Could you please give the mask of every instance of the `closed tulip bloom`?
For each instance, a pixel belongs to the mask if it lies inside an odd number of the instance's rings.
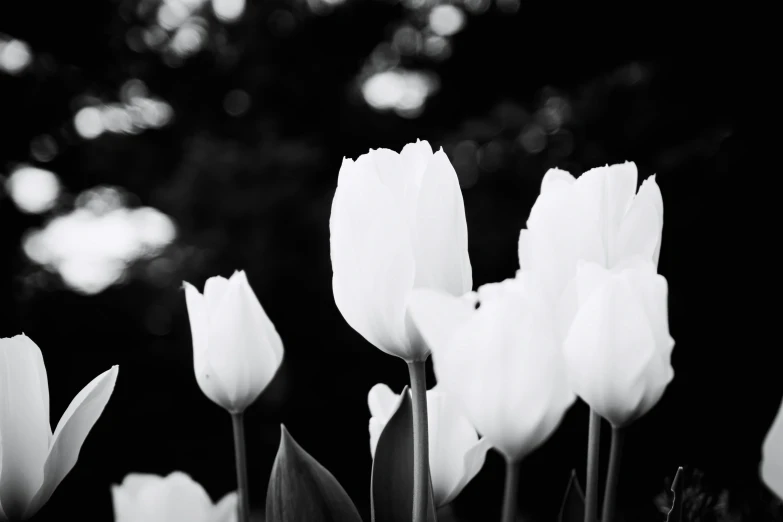
[[[336,305],[349,325],[380,350],[408,361],[425,361],[429,353],[408,314],[408,300],[413,288],[433,288],[456,296],[472,290],[472,276],[467,247],[467,230],[463,201],[456,173],[442,149],[434,154],[427,141],[418,141],[404,147],[400,154],[386,149],[372,150],[355,161],[344,159],[339,175],[330,218],[333,289]]]
[[[783,499],[783,401],[777,415],[770,429],[765,438],[762,448],[761,477],[764,482],[779,498]]]
[[[436,386],[427,392],[429,440],[429,460],[434,499],[438,508],[452,501],[483,467],[487,450],[491,447],[487,438],[480,438],[454,398]],[[384,427],[394,412],[401,397],[384,384],[377,384],[369,391],[368,400],[371,416],[369,428],[371,453],[374,457],[377,444]]]
[[[31,339],[23,334],[10,338],[0,339],[0,520],[24,520],[33,516],[49,499],[56,488],[76,463],[82,444],[111,397],[118,373],[118,366],[114,366],[94,379],[77,394],[63,414],[53,434],[50,425],[48,378],[41,351]]]
[[[564,358],[555,332],[551,309],[541,284],[531,272],[522,272],[514,279],[483,286],[477,292],[458,298],[433,290],[416,290],[411,301],[411,313],[422,334],[432,348],[435,372],[440,386],[459,400],[473,426],[510,462],[519,461],[545,441],[557,428],[564,414],[576,399],[568,385]]]
[[[562,170],[549,169],[542,181],[540,194],[531,210],[526,229],[521,230],[519,242],[520,269],[533,269],[541,274],[556,304],[562,299],[575,300],[575,289],[572,284],[578,261],[583,260],[593,262],[605,268],[614,268],[630,258],[640,256],[650,260],[657,266],[660,252],[663,221],[663,203],[661,193],[653,174],[643,182],[637,194],[636,189],[638,176],[636,165],[632,162],[591,169],[577,178]],[[574,303],[566,303],[566,307],[573,309]]]
[[[576,279],[579,307],[564,344],[569,376],[574,392],[594,410],[616,427],[624,427],[649,411],[659,400],[674,374],[670,361],[674,343],[669,333],[667,305],[667,283],[665,278],[657,274],[654,264],[649,260],[637,258],[611,271],[594,263],[580,262]]]
[[[187,474],[180,472],[173,472],[166,477],[150,474],[133,473],[126,476],[121,485],[113,485],[111,489],[115,522],[173,522],[177,521],[198,522],[235,522],[237,518],[237,492],[228,493],[215,505],[201,485],[192,480]]]
[[[209,278],[206,282],[203,295],[189,283],[184,283],[192,336],[196,380],[204,394],[215,403],[232,413],[240,413],[253,403],[274,377],[283,360],[283,347],[281,339],[274,326],[267,316],[249,284],[244,271],[237,271],[228,280],[219,276]]]

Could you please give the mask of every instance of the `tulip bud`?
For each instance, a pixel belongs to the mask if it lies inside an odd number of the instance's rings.
[[[330,220],[333,289],[336,305],[349,325],[380,350],[410,362],[426,360],[430,352],[407,315],[408,299],[413,288],[432,288],[457,296],[472,289],[472,278],[467,246],[467,230],[463,202],[456,173],[442,149],[434,154],[426,140],[404,146],[401,154],[385,149],[372,150],[355,161],[344,159],[339,175]]]
[[[560,169],[550,169],[543,177],[540,194],[531,210],[526,229],[520,235],[519,245],[520,265],[522,269],[534,269],[540,273],[557,304],[575,274],[577,262],[583,260],[596,263],[606,268],[615,268],[631,257],[639,256],[652,261],[657,267],[659,257],[663,222],[663,200],[654,175],[644,181],[637,195],[636,188],[638,175],[636,165],[632,162],[596,168],[583,173],[578,179]]]
[[[416,290],[411,301],[411,314],[422,334],[432,348],[435,372],[440,386],[459,400],[473,426],[510,462],[519,461],[545,441],[555,430],[575,398],[568,385],[564,358],[555,331],[552,314],[545,292],[533,273],[523,271],[518,278],[480,287],[478,291],[459,298],[431,290]]]
[[[228,493],[215,506],[201,485],[192,480],[187,474],[180,472],[172,472],[166,477],[150,474],[131,473],[125,477],[121,485],[112,485],[111,490],[115,522],[170,522],[177,521],[200,522],[235,522],[237,518],[237,492]]]
[[[429,440],[429,456],[430,472],[435,503],[439,507],[451,502],[484,466],[486,452],[491,446],[486,438],[480,439],[475,429],[461,410],[459,403],[453,397],[436,386],[427,392]],[[370,425],[370,447],[373,458],[380,435],[399,402],[399,395],[394,393],[386,384],[377,384],[369,391],[368,402],[371,414]]]
[[[94,379],[77,394],[65,411],[53,434],[49,422],[49,394],[47,374],[40,348],[29,338],[24,334],[9,338],[0,339],[0,520],[24,520],[33,516],[49,499],[56,488],[76,463],[82,445],[110,398],[117,378],[118,366],[114,366]]]
[[[244,271],[237,271],[228,280],[219,276],[207,279],[203,295],[189,283],[184,283],[194,351],[194,368],[198,384],[205,395],[215,403],[232,413],[240,413],[253,403],[274,377],[283,360],[283,347],[281,339],[274,326],[265,313],[248,282]]]
[[[670,360],[674,342],[669,333],[667,309],[667,283],[665,278],[657,274],[654,264],[648,260],[637,258],[624,266],[611,271],[593,263],[581,262],[578,267],[576,282],[579,306],[564,344],[570,382],[575,393],[585,401],[590,407],[616,427],[626,426],[643,415],[657,403],[673,376]]]

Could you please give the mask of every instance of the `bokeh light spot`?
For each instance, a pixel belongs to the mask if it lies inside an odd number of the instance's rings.
[[[17,207],[25,213],[36,214],[45,212],[53,208],[60,193],[61,188],[60,183],[56,175],[50,171],[28,166],[24,166],[17,169],[11,174],[6,182],[6,189]]]
[[[86,139],[93,139],[99,136],[103,133],[104,129],[100,110],[94,107],[84,107],[78,111],[74,118],[74,125],[76,130],[79,135]]]
[[[10,74],[18,74],[28,67],[32,60],[32,54],[29,47],[26,43],[19,40],[14,39],[9,41],[4,41],[0,40],[0,69]]]
[[[246,112],[249,109],[251,101],[249,94],[245,91],[240,89],[235,89],[228,92],[224,98],[223,106],[226,112],[230,115],[236,117],[240,116]]]
[[[429,18],[429,24],[433,32],[441,36],[449,36],[455,34],[461,30],[465,22],[465,17],[463,11],[452,5],[446,4],[434,7],[430,13]]]
[[[215,14],[218,19],[224,22],[233,22],[240,19],[245,9],[245,0],[212,0],[212,7]]]

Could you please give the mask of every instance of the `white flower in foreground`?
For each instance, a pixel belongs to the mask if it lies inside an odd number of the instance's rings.
[[[23,520],[31,517],[48,501],[56,488],[76,463],[82,444],[111,397],[118,373],[118,366],[114,366],[91,381],[74,398],[63,414],[53,434],[50,425],[48,378],[41,351],[31,339],[24,334],[0,340],[0,520]]]
[[[452,501],[483,467],[487,451],[491,446],[486,438],[480,439],[475,429],[460,409],[459,402],[436,386],[427,392],[430,473],[436,506],[440,507]],[[384,384],[377,384],[369,391],[368,400],[371,416],[369,427],[371,453],[374,457],[377,444],[384,427],[394,412],[401,397]]]
[[[761,477],[764,482],[779,498],[783,499],[783,402],[781,402],[781,406],[773,423],[764,441],[762,448]]]
[[[227,493],[215,506],[201,485],[192,480],[187,474],[180,472],[172,472],[166,477],[150,474],[132,473],[126,476],[121,485],[113,485],[111,489],[115,522],[173,522],[177,521],[198,522],[235,522],[237,518],[237,492]]]
[[[459,399],[473,425],[509,461],[519,461],[544,442],[557,428],[564,414],[576,399],[568,385],[564,357],[556,336],[550,307],[546,306],[546,295],[532,273],[519,273],[516,279],[483,286],[477,292],[458,298],[430,290],[416,290],[411,300],[411,315],[433,351],[434,368],[440,387]]]
[[[442,149],[434,154],[427,141],[419,141],[404,147],[400,154],[386,149],[372,150],[355,161],[344,159],[339,175],[330,218],[333,289],[336,305],[349,325],[380,350],[408,361],[423,361],[430,355],[407,312],[409,295],[414,288],[432,288],[454,295],[461,295],[472,289],[472,276],[467,247],[467,230],[463,201],[456,173]]]
[[[610,271],[593,263],[580,263],[576,279],[579,307],[564,344],[564,352],[568,362],[569,378],[573,389],[590,407],[615,426],[625,426],[646,413],[658,402],[673,377],[673,371],[670,360],[674,342],[669,333],[667,305],[667,283],[665,278],[657,274],[653,262],[637,258],[623,267]]]
[[[616,267],[629,258],[639,256],[650,260],[657,266],[659,257],[663,223],[663,200],[654,175],[646,179],[637,193],[637,168],[633,161],[619,164],[591,169],[575,179],[570,173],[557,169],[550,169],[543,178],[540,193],[527,220],[527,228],[521,231],[519,241],[520,266],[522,270],[532,269],[542,274],[554,303],[558,303],[564,293],[573,301],[575,291],[572,283],[579,260],[594,262],[606,268]]]
[[[244,271],[237,271],[227,280],[220,276],[209,278],[206,283],[203,296],[189,283],[184,283],[194,351],[194,368],[198,384],[205,395],[214,402],[232,413],[240,413],[253,403],[274,377],[283,360],[283,344],[274,326],[267,316],[249,284]]]

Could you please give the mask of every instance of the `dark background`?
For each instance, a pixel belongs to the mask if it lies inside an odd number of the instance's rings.
[[[7,193],[0,200],[2,244],[2,336],[25,332],[41,347],[48,368],[53,427],[77,391],[113,363],[121,366],[115,394],[84,445],[78,463],[35,520],[112,520],[109,487],[130,472],[187,472],[216,499],[235,487],[229,416],[202,395],[193,377],[190,333],[181,281],[202,286],[207,277],[243,269],[285,343],[285,361],[276,379],[246,414],[252,505],[261,512],[282,422],[306,450],[332,471],[369,520],[368,390],[379,381],[399,391],[408,380],[404,363],[373,348],[346,324],[333,303],[327,222],[341,160],[381,146],[396,149],[420,137],[447,151],[463,184],[474,286],[511,277],[517,267],[516,244],[546,169],[556,165],[575,174],[603,164],[634,160],[643,179],[656,173],[665,204],[664,236],[659,270],[668,280],[675,378],[659,405],[630,429],[620,494],[628,521],[663,520],[658,503],[678,465],[701,469],[709,496],[727,490],[735,520],[768,520],[769,493],[758,483],[759,448],[783,395],[769,300],[776,299],[768,269],[772,220],[761,217],[770,173],[749,167],[762,151],[760,122],[773,103],[754,63],[761,53],[746,40],[706,22],[688,43],[674,42],[672,26],[658,26],[642,39],[644,12],[628,25],[597,15],[604,24],[564,23],[562,6],[470,1],[464,28],[448,39],[449,56],[426,56],[409,32],[393,36],[401,25],[424,28],[434,0],[408,3],[352,0],[330,7],[317,1],[249,1],[241,20],[230,25],[215,18],[208,2],[196,11],[204,47],[184,58],[163,49],[171,36],[163,33],[158,49],[143,45],[140,33],[155,25],[160,1],[56,2],[42,0],[1,4],[0,37],[27,42],[33,56],[28,68],[13,75],[0,71],[0,173],[6,178],[22,163],[56,172],[64,189],[54,208],[42,214],[22,214]],[[174,243],[130,264],[122,281],[92,296],[69,289],[56,273],[29,260],[22,249],[24,233],[72,210],[77,193],[100,186],[122,187],[128,206],[151,205],[172,217],[178,229]],[[571,409],[558,432],[523,464],[521,508],[524,521],[554,521],[572,467],[584,478],[588,410],[581,402]],[[74,128],[73,115],[84,106],[119,102],[122,85],[131,78],[143,80],[151,94],[171,105],[174,118],[161,128],[81,138]],[[436,75],[440,85],[417,117],[372,109],[361,96],[361,80],[390,64],[396,52],[402,67]],[[481,521],[498,519],[503,477],[501,457],[491,452],[484,469],[442,517],[447,520]],[[383,41],[387,50],[369,58]]]

